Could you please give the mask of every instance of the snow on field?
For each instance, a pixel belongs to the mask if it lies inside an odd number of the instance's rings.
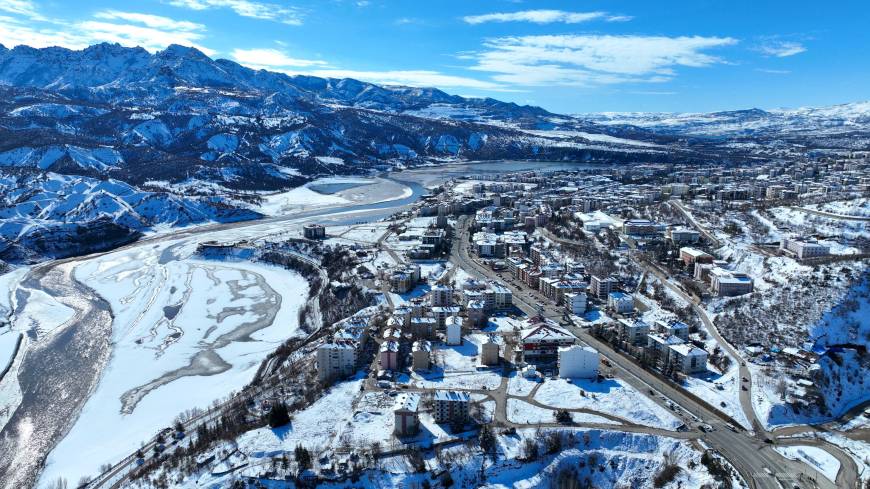
[[[337,196],[319,193],[312,190],[306,186],[301,186],[292,190],[263,196],[263,202],[254,209],[261,213],[270,216],[283,215],[333,205],[340,205],[349,203],[349,201],[341,197]]]
[[[708,365],[708,374],[702,377],[696,376],[689,376],[682,385],[690,392],[703,399],[720,411],[732,418],[746,429],[752,429],[752,425],[743,411],[739,400],[740,390],[740,378],[737,363],[732,360],[732,367],[724,374],[715,373],[715,367]],[[721,390],[716,386],[722,386]]]
[[[855,199],[842,201],[835,201],[822,204],[812,204],[805,206],[808,208],[841,215],[854,216],[861,216],[865,217],[870,216],[870,199],[866,198],[859,198]]]
[[[25,325],[27,329],[33,329],[41,336],[50,335],[52,331],[66,322],[74,316],[75,312],[72,308],[60,303],[51,296],[41,290],[20,288],[16,290],[25,291],[29,295],[23,309],[18,315],[16,324]]]
[[[76,424],[50,455],[42,481],[51,481],[62,475],[71,480],[96,473],[101,464],[115,461],[128,454],[163,427],[168,426],[179,413],[195,407],[206,407],[214,400],[242,387],[250,380],[263,358],[281,342],[297,333],[297,313],[307,295],[307,284],[299,275],[283,269],[241,261],[211,261],[191,257],[196,243],[170,242],[108,254],[80,265],[75,275],[110,303],[114,315],[112,356],[94,393],[85,405]]]
[[[336,436],[340,430],[350,424],[358,414],[354,407],[354,400],[359,395],[363,380],[359,379],[337,383],[312,405],[302,411],[294,413],[292,422],[286,426],[273,429],[269,428],[262,428],[250,431],[240,436],[237,440],[239,450],[255,458],[260,458],[283,454],[284,451],[292,452],[297,445],[305,446],[316,453],[337,441]],[[361,423],[360,436],[365,436],[366,428],[383,429],[386,425],[386,420],[366,419],[362,416],[357,419]]]
[[[534,399],[542,404],[556,408],[585,408],[617,416],[633,423],[668,429],[676,429],[682,422],[667,410],[655,403],[633,388],[617,379],[608,379],[601,382],[581,379],[575,379],[570,383],[563,379],[546,380],[537,391]]]
[[[491,332],[495,332],[512,333],[525,327],[525,321],[517,318],[512,318],[508,316],[494,316],[489,318],[487,324],[483,329],[484,331]]]
[[[514,423],[525,424],[551,423],[556,422],[554,416],[556,410],[544,408],[537,406],[522,400],[510,398],[507,401],[507,420]],[[588,413],[574,412],[571,415],[573,422],[578,423],[617,424],[619,423],[604,417]]]
[[[433,367],[427,372],[416,372],[411,375],[414,386],[423,388],[446,389],[495,389],[499,387],[502,379],[499,372],[488,370],[477,370],[479,350],[479,346],[485,340],[485,335],[468,335],[463,338],[463,344],[454,346],[444,345],[438,345],[433,353],[435,359]]]
[[[629,486],[646,489],[654,487],[652,477],[661,467],[664,459],[669,459],[681,469],[674,480],[668,487],[702,487],[709,483],[713,488],[720,486],[700,464],[701,454],[687,442],[665,437],[610,431],[576,429],[572,430],[562,429],[571,434],[573,441],[556,454],[542,457],[539,462],[519,463],[512,459],[523,454],[523,439],[539,440],[542,434],[537,430],[528,428],[519,430],[516,436],[499,436],[500,449],[504,454],[503,458],[487,470],[486,484],[480,487],[525,489],[556,486],[553,479],[563,470],[572,468],[577,471],[574,479],[588,481],[591,487],[612,487],[619,486],[618,482],[630,482]]]
[[[840,462],[825,450],[814,446],[797,445],[795,446],[778,446],[773,448],[781,454],[792,460],[802,461],[820,472],[832,482],[836,482],[836,477],[840,467]]]
[[[511,370],[508,383],[508,394],[516,396],[529,396],[535,387],[541,384],[541,382],[525,378],[520,372]]]
[[[834,236],[852,240],[861,238],[870,240],[870,228],[865,221],[851,221],[821,216],[786,207],[776,207],[768,210],[773,216],[797,233],[806,235],[815,234],[823,234],[829,236]]]

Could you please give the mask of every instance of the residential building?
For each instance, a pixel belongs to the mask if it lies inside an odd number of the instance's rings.
[[[430,295],[430,306],[452,306],[452,300],[453,288],[449,286],[437,284],[431,288]]]
[[[585,346],[573,345],[566,347],[562,347],[558,349],[559,374],[560,378],[593,378],[597,377],[599,368],[599,353],[591,347]]]
[[[307,224],[303,226],[303,234],[306,239],[324,239],[326,235],[325,228],[324,226],[317,224]]]
[[[687,343],[669,345],[669,363],[683,373],[688,374],[702,372],[706,371],[708,354],[704,349],[699,348]]]
[[[620,319],[617,324],[618,331],[618,335],[621,340],[633,345],[644,345],[646,342],[646,337],[649,333],[650,329],[647,323],[639,319],[634,320]]]
[[[585,313],[587,306],[587,295],[583,292],[572,292],[565,294],[564,299],[566,311],[570,314],[580,316]]]
[[[621,314],[626,314],[634,312],[634,300],[632,295],[630,294],[618,291],[609,292],[607,307],[614,312]]]
[[[458,316],[452,316],[447,318],[445,322],[446,337],[445,341],[447,345],[462,345],[462,318]]]
[[[618,282],[615,278],[609,277],[600,277],[592,274],[590,282],[590,289],[592,294],[599,299],[605,299],[611,291],[617,290]]]
[[[659,333],[666,336],[675,336],[685,341],[688,341],[690,326],[683,322],[675,320],[667,321],[662,321],[660,320],[655,322],[656,328]]]
[[[440,390],[435,392],[434,397],[434,418],[437,423],[463,424],[469,420],[469,414],[470,396],[468,393],[459,391],[444,391]]]
[[[411,352],[412,358],[412,370],[428,370],[430,366],[431,342],[424,340],[418,340],[413,343]]]
[[[710,270],[710,280],[711,290],[718,296],[738,296],[753,292],[753,279],[748,275],[743,273],[733,272],[719,268],[714,268]]]
[[[399,366],[399,342],[392,340],[382,342],[379,351],[379,364],[381,369],[386,370],[398,370]]]
[[[416,435],[419,430],[419,419],[420,397],[420,393],[403,393],[397,396],[394,412],[394,434],[400,437]]]
[[[482,365],[487,366],[492,366],[500,364],[500,348],[499,343],[496,342],[496,337],[492,335],[489,335],[486,341],[481,345],[480,352],[480,360]]]
[[[355,372],[357,363],[357,343],[347,340],[336,340],[318,346],[316,355],[318,379],[322,382],[326,382],[353,374]]]

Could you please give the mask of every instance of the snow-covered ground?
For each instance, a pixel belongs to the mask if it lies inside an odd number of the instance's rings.
[[[542,404],[556,408],[584,408],[613,415],[634,423],[666,429],[675,429],[683,423],[665,408],[658,405],[627,384],[617,379],[607,379],[601,382],[575,378],[571,383],[563,379],[546,380],[536,392],[534,399]]]
[[[502,380],[500,372],[492,370],[478,370],[480,345],[485,341],[486,336],[481,334],[464,336],[462,346],[439,345],[433,350],[434,364],[428,372],[414,372],[411,376],[412,384],[417,387],[432,389],[494,389],[498,388]]]
[[[812,446],[778,446],[773,448],[788,459],[802,461],[821,473],[832,482],[835,482],[837,474],[840,468],[840,464],[838,460],[826,451],[820,448]]]
[[[76,278],[92,288],[110,303],[114,315],[112,356],[94,393],[85,405],[72,429],[51,453],[41,481],[51,481],[62,475],[69,480],[97,473],[101,464],[117,461],[171,422],[178,414],[195,407],[206,408],[212,401],[244,386],[252,377],[263,358],[285,339],[297,334],[297,313],[307,296],[307,283],[294,272],[244,261],[211,261],[192,257],[196,242],[169,242],[105,255],[80,265],[76,271]]]
[[[818,210],[835,214],[851,216],[861,216],[865,217],[870,216],[870,199],[866,198],[858,198],[856,199],[830,202],[822,204],[813,204],[805,206],[810,209]]]
[[[507,401],[507,420],[514,423],[523,424],[556,423],[554,416],[557,410],[544,408],[540,407],[519,399],[508,398]],[[572,421],[577,423],[618,424],[617,422],[604,417],[588,413],[576,412],[571,413]]]

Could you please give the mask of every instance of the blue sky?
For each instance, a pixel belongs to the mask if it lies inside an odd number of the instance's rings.
[[[487,96],[564,113],[611,111],[708,111],[756,107],[765,108],[825,105],[870,99],[870,1],[810,1],[687,0],[682,2],[652,1],[442,1],[332,0],[291,2],[275,0],[141,0],[136,2],[55,0],[0,0],[0,42],[7,47],[25,43],[37,47],[56,45],[79,48],[104,40],[156,51],[171,43],[194,45],[213,57],[232,59],[248,66],[295,74],[356,78],[379,83],[437,87],[451,93],[469,96]]]

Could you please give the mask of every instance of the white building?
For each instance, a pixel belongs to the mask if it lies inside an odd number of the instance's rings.
[[[800,260],[822,257],[830,255],[830,247],[815,242],[793,238],[781,238],[780,249],[785,252],[794,256]]]
[[[445,285],[436,285],[431,288],[430,295],[430,306],[452,306],[452,300],[453,288]]]
[[[573,346],[559,348],[558,354],[559,358],[559,376],[563,378],[593,378],[598,375],[599,363],[600,359],[597,351],[590,347],[586,346],[573,345]]]
[[[571,314],[579,316],[585,313],[587,305],[587,297],[585,293],[581,292],[577,292],[575,293],[566,293],[564,296],[566,310]]]
[[[318,379],[322,382],[344,377],[352,374],[356,371],[357,355],[357,346],[355,342],[351,341],[340,340],[322,344],[318,347],[316,355],[317,359],[317,367]]]
[[[706,371],[708,353],[703,349],[699,348],[687,343],[669,345],[669,362],[682,372],[688,374]]]
[[[634,345],[642,345],[646,344],[646,337],[649,332],[649,325],[641,320],[634,320],[620,319],[617,325],[620,339]]]
[[[634,300],[632,295],[625,293],[616,291],[608,294],[608,308],[618,313],[623,314],[634,312]]]
[[[450,316],[445,320],[446,340],[446,345],[462,345],[462,318],[458,316]]]

